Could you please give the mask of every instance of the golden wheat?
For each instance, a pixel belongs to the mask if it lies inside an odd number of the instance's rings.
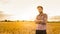
[[[35,22],[30,22],[26,21],[28,22],[24,22],[20,21],[22,22],[0,22],[0,34],[35,34],[36,26]],[[60,34],[60,23],[47,23],[47,34]]]

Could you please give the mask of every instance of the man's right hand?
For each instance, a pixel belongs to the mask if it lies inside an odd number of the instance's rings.
[[[44,21],[42,20],[35,20],[36,23],[39,24]]]

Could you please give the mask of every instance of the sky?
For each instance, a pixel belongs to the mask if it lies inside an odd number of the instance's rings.
[[[58,16],[56,15],[60,16],[60,0],[0,0],[0,11],[4,12],[3,13],[8,15],[9,14],[11,16],[6,16],[5,18],[11,20],[35,20],[36,16],[38,15],[38,11],[37,11],[36,7],[40,5],[43,6],[44,10],[42,11],[48,15],[48,19],[49,18],[53,16]],[[7,17],[8,17],[9,18],[7,18]]]

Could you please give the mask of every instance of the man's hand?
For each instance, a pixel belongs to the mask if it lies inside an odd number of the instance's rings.
[[[36,23],[39,24],[44,21],[42,20],[35,20]]]

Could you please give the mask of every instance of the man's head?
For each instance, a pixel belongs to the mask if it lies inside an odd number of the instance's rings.
[[[39,13],[43,13],[43,7],[41,6],[37,6],[37,8],[39,12]]]

